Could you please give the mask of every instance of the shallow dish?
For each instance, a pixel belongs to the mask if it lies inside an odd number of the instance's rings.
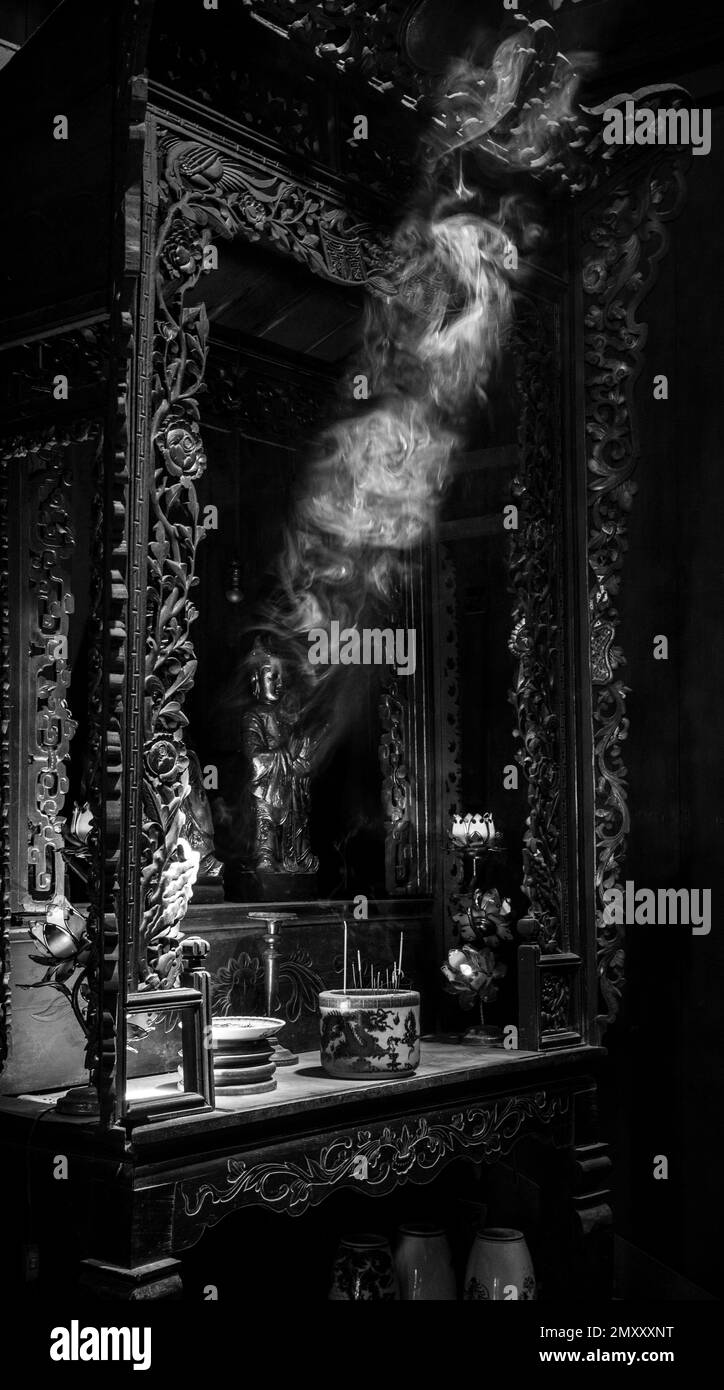
[[[277,1085],[276,1080],[272,1079],[243,1086],[232,1086],[216,1087],[215,1094],[215,1104],[217,1108],[224,1108],[224,1102],[233,1102],[242,1103],[244,1096],[267,1093],[275,1090]]]
[[[284,1027],[285,1020],[262,1017],[244,1016],[212,1018],[212,1038],[214,1043],[244,1043],[272,1036]]]
[[[274,1061],[265,1064],[248,1067],[223,1069],[214,1067],[214,1076],[215,1086],[242,1085],[252,1084],[256,1082],[270,1079],[274,1074],[276,1067]]]
[[[213,1063],[214,1069],[226,1067],[242,1069],[251,1066],[262,1065],[272,1060],[273,1049],[269,1047],[259,1051],[241,1050],[213,1050]]]

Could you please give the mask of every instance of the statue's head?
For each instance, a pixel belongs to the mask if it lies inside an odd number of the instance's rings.
[[[261,637],[256,636],[249,660],[252,696],[261,703],[266,704],[277,703],[281,697],[283,682],[283,665],[280,657],[271,651]]]

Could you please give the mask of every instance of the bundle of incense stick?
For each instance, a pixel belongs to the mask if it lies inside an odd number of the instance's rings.
[[[352,987],[362,989],[394,989],[401,988],[404,976],[400,972],[397,965],[389,966],[383,968],[375,966],[373,962],[368,962],[363,965],[360,959],[356,966],[353,961],[351,967]]]
[[[381,968],[368,961],[363,968],[361,952],[357,949],[357,962],[352,961],[351,970],[353,988],[384,989],[401,989],[403,980],[402,961],[404,942],[404,933],[400,934],[399,956],[397,964],[390,967]],[[343,919],[344,934],[343,957],[343,992],[347,993],[348,941],[348,925],[346,919]],[[365,984],[365,969],[369,976]]]

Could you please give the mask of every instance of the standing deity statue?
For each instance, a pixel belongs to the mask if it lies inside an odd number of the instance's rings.
[[[214,827],[211,809],[204,785],[203,774],[198,756],[193,749],[187,747],[189,784],[189,794],[184,804],[185,824],[183,834],[192,849],[200,854],[199,879],[223,881],[224,868],[215,851]]]
[[[310,875],[317,872],[319,861],[311,850],[309,831],[311,757],[313,750],[310,738],[299,730],[299,712],[284,691],[284,666],[281,658],[257,636],[250,656],[252,707],[244,715],[242,723],[243,747],[251,768],[251,789],[254,815],[253,864],[257,872],[293,875]]]

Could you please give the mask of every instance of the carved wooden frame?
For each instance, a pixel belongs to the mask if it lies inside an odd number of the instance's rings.
[[[127,941],[129,981],[143,984],[146,953],[176,928],[184,913],[183,806],[188,790],[187,763],[183,740],[183,699],[193,680],[195,661],[190,630],[195,614],[191,598],[196,550],[206,534],[199,522],[195,483],[207,465],[200,433],[199,391],[203,383],[208,347],[208,322],[202,305],[186,307],[185,298],[204,274],[204,252],[216,236],[269,242],[323,277],[336,282],[367,286],[374,293],[394,290],[394,262],[379,235],[339,203],[339,190],[294,179],[280,164],[156,110],[148,110],[145,187],[145,273],[154,293],[137,349],[152,366],[148,416],[152,464],[148,462],[151,506],[148,552],[144,708],[143,840],[141,854],[141,914]],[[404,698],[397,681],[388,681],[381,702],[382,732],[380,751],[388,841],[386,874],[389,892],[420,894],[429,891],[430,873],[425,824],[416,807],[409,766],[424,759],[423,726],[415,698]],[[403,597],[405,607],[419,613],[422,578],[411,581]],[[426,778],[421,774],[417,782],[426,796]],[[179,894],[169,883],[180,883]]]
[[[594,902],[596,965],[601,997],[596,1021],[601,1030],[616,1018],[624,982],[624,927],[609,923],[604,894],[619,883],[629,826],[626,771],[621,746],[628,734],[627,688],[619,673],[626,660],[616,639],[620,618],[617,603],[627,541],[628,516],[637,487],[634,475],[640,452],[635,406],[635,387],[643,368],[648,327],[637,318],[642,303],[653,286],[669,243],[667,224],[684,206],[687,157],[682,151],[665,149],[614,176],[580,207],[576,238],[581,253],[577,333],[583,372],[582,390],[585,437],[579,441],[579,469],[586,479],[589,676],[593,738],[595,826]]]
[[[387,239],[345,206],[338,185],[296,179],[272,149],[263,155],[148,106],[143,82],[129,83],[129,129],[144,133],[131,147],[139,179],[119,202],[116,274],[119,290],[111,322],[110,380],[117,387],[105,427],[103,504],[98,510],[96,543],[100,561],[94,616],[97,648],[92,739],[96,922],[91,1017],[93,1068],[108,1119],[124,1093],[124,1008],[127,989],[154,985],[147,952],[172,943],[188,901],[186,864],[181,846],[188,784],[182,705],[196,665],[190,635],[195,552],[202,539],[194,481],[205,467],[197,401],[206,363],[208,326],[202,306],[187,307],[183,299],[202,274],[204,250],[215,236],[266,240],[327,279],[394,293],[396,270]],[[584,844],[571,917],[598,922],[598,972],[606,1008],[599,1021],[613,1017],[620,989],[622,956],[619,934],[602,921],[602,898],[621,864],[627,821],[620,743],[626,732],[625,688],[614,673],[623,658],[614,641],[618,619],[610,581],[619,571],[636,450],[632,392],[646,335],[635,314],[665,247],[663,225],[679,206],[681,178],[668,154],[642,166],[599,148],[582,212],[573,214],[574,233],[587,245],[566,347],[580,347],[586,370],[578,388],[588,438],[579,442],[577,514],[590,510],[588,545],[568,594],[587,593],[585,612],[565,615],[564,651],[576,650],[592,696],[571,714],[559,747],[571,747],[574,729],[588,739],[597,774],[585,773],[585,746],[570,773],[582,803],[596,811],[588,866]],[[531,1045],[540,1046],[589,1036],[594,1008],[588,989],[592,963],[565,932],[554,944],[555,899],[571,892],[569,878],[555,883],[531,851],[526,877],[535,936],[523,957],[534,1005]],[[401,733],[419,751],[424,732],[390,689],[383,756],[390,794],[391,885],[406,892],[428,891],[430,862],[405,881],[405,860],[418,833],[402,772]],[[533,741],[545,741],[546,691],[529,661],[540,595],[520,589],[513,639],[522,665],[515,698],[525,767]],[[7,934],[11,906],[4,874],[0,943],[3,997],[0,1055],[7,1038]],[[7,533],[0,551],[0,659],[8,672]],[[530,834],[544,822],[551,789],[532,761]],[[0,852],[5,869],[10,862],[9,826],[2,820]],[[545,516],[523,515],[531,537]],[[2,746],[2,780],[8,785],[10,755]],[[590,477],[585,503],[579,482],[588,467]],[[3,715],[9,712],[6,680],[2,682]],[[0,482],[0,508],[4,517],[8,499]],[[613,405],[615,429],[610,431],[606,413]]]
[[[519,513],[519,528],[512,533],[509,565],[514,604],[510,648],[519,661],[512,697],[519,742],[518,759],[527,781],[529,812],[524,839],[522,888],[530,903],[519,951],[519,1047],[536,1050],[595,1041],[616,1016],[623,985],[623,928],[606,922],[604,893],[616,884],[625,855],[628,815],[622,743],[627,734],[626,688],[616,671],[626,660],[615,641],[619,618],[616,606],[638,451],[633,392],[643,363],[646,329],[636,317],[667,247],[666,224],[683,206],[685,157],[676,149],[633,160],[627,150],[605,150],[593,141],[587,193],[569,217],[573,292],[567,296],[553,283],[546,298],[544,273],[535,294],[520,295],[513,337],[520,397],[519,466],[513,490]],[[455,577],[444,557],[437,596],[444,642],[438,674],[439,781],[445,814],[468,810],[459,804],[460,749],[456,633],[452,601]],[[457,867],[448,855],[442,864],[444,897],[456,889]],[[566,415],[580,423],[580,435],[567,442]],[[584,365],[576,378],[566,368],[566,357]]]
[[[7,1054],[10,1040],[10,921],[30,926],[45,914],[53,898],[65,894],[65,843],[61,814],[68,788],[67,760],[75,728],[65,696],[70,677],[67,640],[74,599],[63,567],[76,545],[68,510],[67,448],[88,442],[94,448],[95,506],[97,517],[102,509],[104,427],[102,420],[75,418],[64,425],[48,424],[33,431],[9,433],[0,443],[0,492],[2,532],[0,579],[3,638],[1,643],[3,704],[2,737],[3,796],[2,839],[3,872],[2,971],[2,1029],[0,1033],[0,1064]],[[97,1065],[97,1008],[102,927],[96,859],[100,806],[98,783],[89,762],[84,777],[95,818],[95,847],[87,849],[90,907],[85,931],[91,949],[76,981],[74,996],[87,987],[87,1005],[83,1017],[89,1066]],[[102,665],[102,626],[92,592],[89,622],[91,680]],[[92,581],[98,586],[102,564],[99,532],[91,543]],[[90,691],[89,760],[100,714]],[[12,537],[8,523],[13,516]]]
[[[402,1115],[392,1122],[375,1120],[276,1146],[272,1158],[267,1147],[233,1158],[214,1159],[207,1172],[177,1179],[173,1203],[174,1249],[189,1248],[210,1228],[232,1212],[255,1205],[297,1217],[346,1187],[360,1191],[360,1164],[364,1172],[363,1187],[369,1194],[384,1195],[407,1183],[424,1184],[432,1181],[446,1165],[462,1157],[476,1163],[495,1162],[509,1153],[520,1139],[531,1136],[546,1138],[561,1148],[571,1144],[574,1136],[574,1097],[569,1088],[550,1088],[518,1091],[485,1101],[464,1101]]]

